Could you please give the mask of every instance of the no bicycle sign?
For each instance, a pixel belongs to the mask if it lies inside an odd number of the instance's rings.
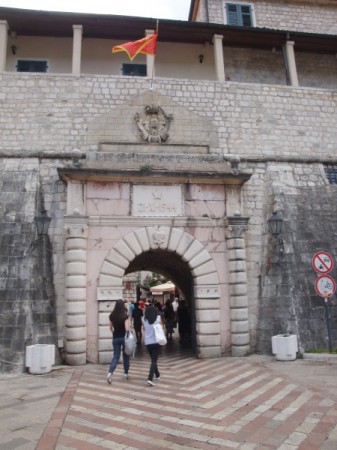
[[[312,261],[312,265],[315,271],[322,274],[325,274],[330,273],[333,267],[333,260],[329,253],[325,252],[318,252],[313,256]]]
[[[332,296],[335,293],[336,289],[336,284],[334,280],[334,279],[327,275],[322,275],[317,278],[315,283],[315,287],[317,294],[321,296],[321,297],[328,298]]]

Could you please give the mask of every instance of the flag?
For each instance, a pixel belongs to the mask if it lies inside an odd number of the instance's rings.
[[[136,57],[139,53],[149,55],[155,55],[156,53],[157,34],[151,34],[151,35],[136,41],[126,43],[116,46],[112,48],[112,53],[116,53],[118,52],[125,51],[128,55],[131,61]]]

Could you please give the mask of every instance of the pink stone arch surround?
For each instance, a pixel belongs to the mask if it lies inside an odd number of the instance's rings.
[[[197,357],[202,358],[221,357],[220,332],[220,291],[218,275],[212,257],[198,239],[178,228],[161,226],[159,227],[146,227],[138,229],[126,235],[110,250],[103,263],[100,272],[97,290],[97,298],[99,305],[98,343],[99,363],[109,363],[111,358],[111,335],[108,331],[108,318],[113,302],[122,297],[122,278],[130,263],[139,255],[150,250],[160,249],[169,252],[174,252],[182,258],[190,268],[194,283],[194,296],[196,319],[196,333]]]

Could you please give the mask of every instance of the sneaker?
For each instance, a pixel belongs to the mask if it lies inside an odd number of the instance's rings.
[[[155,380],[159,381],[160,380],[160,376],[155,378],[157,379]]]
[[[128,374],[124,374],[126,380],[130,379],[129,378],[129,375]]]
[[[155,383],[152,382],[154,381],[148,380],[147,379],[147,383],[151,386],[155,386]]]
[[[107,378],[107,383],[110,384],[111,384],[112,380],[112,374],[110,373],[108,373]]]

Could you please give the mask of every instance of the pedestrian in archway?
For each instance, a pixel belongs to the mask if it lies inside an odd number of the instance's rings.
[[[180,338],[180,342],[183,342],[189,339],[190,337],[191,330],[190,325],[190,312],[188,308],[185,300],[181,300],[179,304],[179,306],[177,310],[178,328]]]
[[[145,310],[145,316],[143,320],[143,325],[145,332],[145,344],[148,351],[151,359],[151,363],[147,382],[150,386],[154,386],[153,377],[155,374],[156,380],[160,380],[160,374],[157,366],[157,362],[159,355],[160,349],[160,345],[156,341],[155,333],[153,325],[156,323],[161,323],[161,317],[158,312],[154,306],[150,304]]]
[[[172,334],[174,333],[174,329],[176,321],[176,316],[170,299],[169,299],[165,302],[164,315],[164,320],[167,340],[172,340]]]
[[[139,305],[139,301],[137,301],[134,306],[134,309],[132,315],[134,328],[136,336],[137,344],[140,344],[142,339],[142,323],[143,311],[140,307]]]
[[[177,321],[177,312],[179,305],[179,298],[177,297],[176,296],[172,302],[172,306],[175,316],[175,321]]]
[[[125,304],[123,300],[117,300],[114,309],[111,313],[109,317],[109,326],[112,333],[112,344],[114,353],[110,365],[107,377],[107,381],[110,385],[112,380],[112,375],[116,368],[119,361],[121,351],[123,348],[123,358],[124,374],[126,379],[128,379],[128,374],[130,362],[129,356],[125,353],[124,344],[125,334],[130,328],[130,324],[127,312],[125,308]]]

